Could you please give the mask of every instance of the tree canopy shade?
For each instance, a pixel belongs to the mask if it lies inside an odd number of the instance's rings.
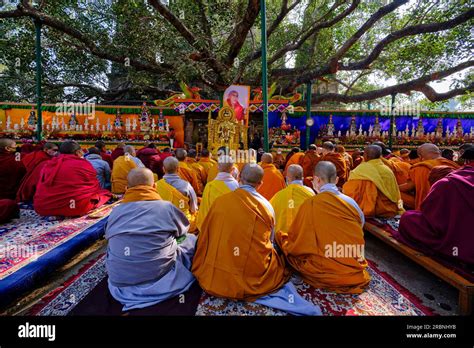
[[[214,98],[231,83],[248,84],[255,87],[260,84],[260,0],[94,0],[71,0],[38,1],[32,6],[28,0],[23,0],[12,6],[6,0],[0,10],[0,100],[30,100],[34,95],[34,27],[32,18],[43,22],[43,40],[44,98],[51,102],[64,99],[114,101],[133,96],[163,97],[177,88],[179,79],[204,89],[203,95]],[[299,85],[312,81],[336,81],[340,87],[337,93],[319,93],[312,96],[315,101],[351,103],[372,100],[398,93],[420,92],[430,101],[435,102],[466,94],[473,89],[473,23],[474,9],[470,0],[267,0],[269,82],[278,82],[282,93],[294,91]],[[438,93],[428,84],[451,76],[453,82],[449,92]],[[395,82],[388,86],[380,84],[382,80]]]

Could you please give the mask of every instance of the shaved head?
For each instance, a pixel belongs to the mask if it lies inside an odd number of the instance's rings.
[[[314,175],[320,179],[323,183],[336,183],[337,177],[337,172],[336,168],[334,164],[328,161],[320,161],[316,166],[314,171]]]
[[[202,149],[201,153],[201,157],[205,157],[206,158],[210,156],[210,153],[208,149],[204,148],[205,149]]]
[[[441,156],[441,152],[437,146],[431,143],[426,143],[418,147],[417,152],[419,156],[423,160],[427,160],[439,158]]]
[[[184,161],[187,156],[187,151],[182,148],[177,148],[175,152],[175,155],[179,162],[180,161]]]
[[[187,153],[187,157],[194,158],[196,158],[197,154],[196,150],[194,149],[190,149]]]
[[[378,145],[369,145],[365,147],[364,152],[364,156],[366,161],[367,161],[380,158],[382,155],[382,148]]]
[[[231,156],[223,155],[224,156],[220,156],[218,160],[218,170],[219,172],[223,172],[230,173],[231,172],[233,168],[234,162],[233,158]]]
[[[327,141],[323,143],[322,146],[323,149],[326,150],[330,152],[334,151],[335,147],[336,146],[332,143],[333,142]]]
[[[170,157],[172,156],[168,157],[163,161],[163,166],[166,174],[174,174],[177,172],[179,164],[179,161],[174,157]]]
[[[144,185],[153,187],[154,185],[154,178],[153,173],[150,169],[146,168],[133,168],[129,173],[127,177],[128,187],[129,188],[136,187],[134,186]]]
[[[302,180],[303,178],[303,170],[302,166],[295,164],[293,164],[289,166],[287,170],[287,175],[288,183],[290,183],[294,181],[295,180]]]
[[[0,150],[4,150],[7,147],[12,147],[12,148],[16,147],[16,142],[14,140],[6,138],[1,138],[0,141]]]
[[[252,164],[246,164],[243,169],[240,176],[241,182],[243,184],[245,184],[250,185],[254,187],[258,187],[261,183],[263,178],[264,172],[262,168],[259,165],[251,163]]]
[[[264,153],[261,158],[261,162],[264,163],[269,163],[269,164],[273,163],[273,157],[271,153]]]
[[[317,146],[314,144],[310,144],[308,148],[308,150],[317,150]]]
[[[135,156],[136,155],[135,148],[131,145],[127,145],[125,146],[124,147],[124,153],[128,154],[132,156]]]

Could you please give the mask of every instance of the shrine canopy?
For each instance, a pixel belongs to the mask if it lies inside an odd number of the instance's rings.
[[[394,116],[395,125],[392,135],[393,144],[398,147],[411,147],[429,141],[442,146],[458,146],[466,142],[474,142],[474,113],[462,112],[444,112],[422,111],[417,114],[407,115],[400,114]],[[390,128],[390,116],[375,110],[313,110],[310,115],[314,122],[310,129],[310,143],[320,143],[326,140],[330,140],[347,145],[362,145],[377,139],[388,141]],[[306,119],[306,112],[297,111],[293,113],[287,113],[283,118],[281,114],[273,112],[269,113],[269,123],[270,133],[281,132],[282,121],[285,123],[284,127],[295,132],[295,128],[300,139],[293,139],[293,143],[285,141],[285,133],[278,139],[273,138],[274,146],[291,147],[298,143],[305,145]]]

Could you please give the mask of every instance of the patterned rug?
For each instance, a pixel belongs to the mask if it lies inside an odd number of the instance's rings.
[[[99,208],[100,212],[97,217],[93,219],[87,216],[76,218],[41,217],[30,207],[26,206],[22,206],[20,212],[20,217],[7,224],[0,225],[0,280],[5,278],[34,261],[51,250],[68,241],[107,216],[110,212],[111,208],[107,207],[103,209]]]
[[[331,316],[380,316],[401,315],[412,316],[433,315],[432,311],[423,305],[417,298],[388,275],[378,270],[376,265],[371,261],[369,271],[373,279],[368,288],[364,293],[356,295],[348,294],[339,294],[311,287],[296,276],[291,279],[302,296],[320,307],[324,315]],[[29,311],[29,315],[50,316],[65,316],[106,276],[105,263],[105,256],[101,254],[99,258],[84,266],[82,270],[58,288],[48,294]],[[249,302],[226,300],[203,293],[196,312],[196,316],[283,316],[287,313]]]

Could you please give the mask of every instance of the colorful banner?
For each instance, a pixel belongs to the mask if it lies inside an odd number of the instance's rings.
[[[234,110],[237,121],[242,122],[246,125],[248,125],[249,113],[250,90],[250,86],[232,85],[225,90],[223,100],[224,106],[229,106]]]

